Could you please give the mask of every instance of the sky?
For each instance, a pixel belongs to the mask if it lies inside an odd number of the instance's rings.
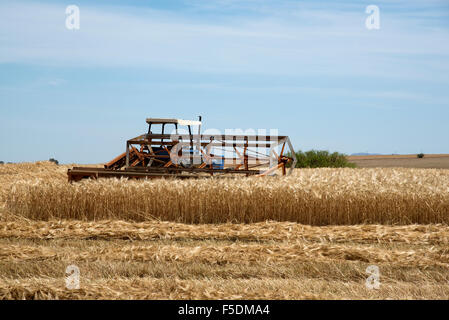
[[[297,150],[317,149],[342,152],[348,154],[362,152],[392,154],[431,153],[449,153],[449,1],[426,0],[352,1],[235,0],[95,1],[10,1],[0,0],[0,161],[15,162],[56,159],[63,163],[96,163],[108,161],[125,150],[125,140],[146,132],[145,117],[196,119],[203,115],[203,131],[233,129],[250,130],[277,129],[280,135],[288,135]],[[79,29],[67,29],[66,7],[75,4],[79,9]],[[371,4],[379,8],[379,29],[368,29],[365,22],[370,15],[365,9]]]

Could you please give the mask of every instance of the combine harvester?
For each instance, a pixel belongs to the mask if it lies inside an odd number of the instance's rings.
[[[68,170],[68,182],[89,178],[120,178],[124,177],[133,179],[166,177],[183,178],[192,178],[242,174],[247,176],[254,175],[266,176],[275,174],[280,168],[283,175],[287,175],[287,164],[291,165],[288,173],[290,175],[296,163],[295,153],[289,138],[285,136],[235,135],[201,135],[201,116],[198,121],[175,119],[149,118],[145,121],[149,124],[148,134],[143,134],[126,142],[126,151],[104,165],[104,168],[82,167],[75,167]],[[171,126],[174,133],[166,134],[166,126]],[[197,127],[198,134],[192,134],[192,127]],[[290,149],[289,156],[285,155],[286,147]],[[159,133],[154,133],[155,126],[159,127]]]

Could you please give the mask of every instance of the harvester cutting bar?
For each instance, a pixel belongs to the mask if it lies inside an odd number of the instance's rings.
[[[68,182],[76,181],[74,182],[84,179],[112,178],[144,179],[159,178],[170,177],[183,179],[186,178],[199,178],[199,176],[193,176],[173,174],[168,174],[152,172],[138,172],[118,170],[107,169],[97,168],[74,168],[68,170]]]
[[[169,178],[190,179],[212,177],[212,173],[216,173],[218,177],[221,174],[238,174],[255,175],[260,173],[259,171],[249,170],[238,170],[216,169],[204,169],[197,168],[193,169],[185,168],[152,168],[150,169],[133,167],[126,170],[117,170],[100,168],[84,167],[76,167],[68,170],[68,182],[76,181],[74,182],[84,179],[113,178],[148,179],[155,178]],[[208,174],[206,175],[199,175],[199,173]]]

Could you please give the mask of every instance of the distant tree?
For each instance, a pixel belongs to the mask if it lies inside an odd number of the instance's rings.
[[[50,158],[49,161],[55,163],[57,166],[59,164],[58,160],[54,159],[55,158]]]
[[[419,153],[418,155],[417,153],[417,158],[424,158],[425,155],[423,153]]]
[[[4,163],[4,161],[0,161],[0,165],[3,165]]]

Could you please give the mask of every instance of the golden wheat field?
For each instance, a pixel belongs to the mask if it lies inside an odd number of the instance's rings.
[[[0,298],[7,299],[449,299],[449,169],[298,169],[289,177],[187,180],[150,180],[146,181],[100,180],[68,184],[66,173],[67,167],[45,162],[0,165]],[[80,269],[80,289],[67,289],[65,285],[65,267],[75,264]],[[380,287],[372,290],[366,287],[366,268],[371,265],[379,266]]]

